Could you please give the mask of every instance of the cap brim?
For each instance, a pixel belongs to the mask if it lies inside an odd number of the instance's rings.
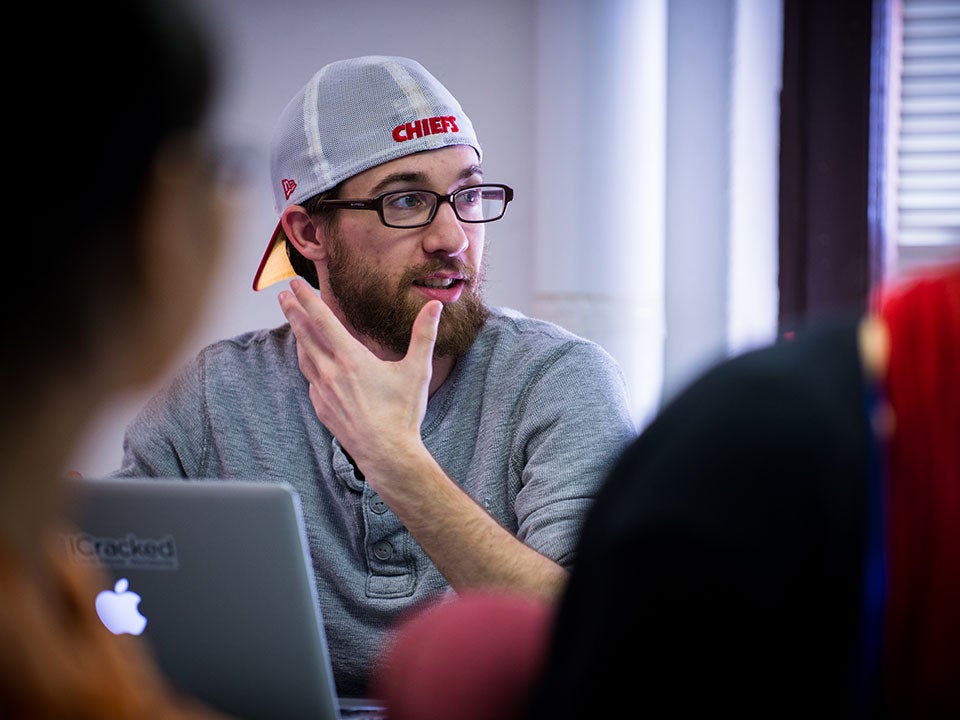
[[[295,277],[297,274],[290,263],[286,252],[285,237],[281,223],[278,223],[260,263],[252,284],[254,291],[258,291],[285,279]]]

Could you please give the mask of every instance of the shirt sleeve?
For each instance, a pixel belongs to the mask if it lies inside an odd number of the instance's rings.
[[[585,515],[616,458],[627,443],[636,436],[636,428],[630,412],[627,389],[621,369],[603,349],[590,342],[577,341],[564,345],[542,369],[518,404],[511,460],[522,481],[515,507],[519,525],[518,538],[568,568],[574,564],[576,544]]]
[[[119,477],[167,477],[197,478],[205,476],[204,465],[209,434],[203,387],[203,371],[205,356],[202,352],[187,364],[147,402],[124,432],[122,466],[111,475]]]

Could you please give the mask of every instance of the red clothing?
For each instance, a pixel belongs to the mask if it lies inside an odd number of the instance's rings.
[[[497,590],[473,590],[449,599],[445,598],[426,605],[400,623],[380,658],[374,676],[374,695],[387,703],[391,720],[518,720],[522,719],[535,680],[541,671],[546,651],[546,641],[553,619],[553,606],[544,601]]]
[[[890,350],[885,392],[894,414],[894,432],[889,440],[888,483],[888,599],[885,633],[885,686],[888,704],[902,717],[935,717],[949,705],[956,709],[960,696],[960,263],[891,288],[880,295],[880,313],[890,332]]]

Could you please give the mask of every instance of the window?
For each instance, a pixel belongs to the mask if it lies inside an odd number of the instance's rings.
[[[887,169],[885,226],[886,231],[884,274],[899,274],[918,264],[927,264],[960,254],[960,0],[887,0],[889,106],[887,114]]]

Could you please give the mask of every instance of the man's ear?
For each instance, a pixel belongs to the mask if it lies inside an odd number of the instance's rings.
[[[309,215],[303,207],[298,205],[293,205],[287,207],[282,213],[280,219],[285,235],[305,258],[314,261],[323,260],[326,256],[325,229]]]

